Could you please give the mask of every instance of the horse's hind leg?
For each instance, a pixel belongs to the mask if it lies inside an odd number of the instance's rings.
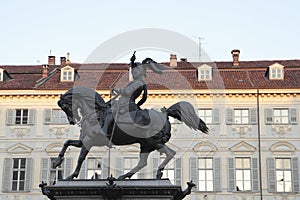
[[[80,148],[84,145],[82,144],[81,140],[67,140],[64,144],[64,145],[57,158],[55,162],[54,168],[55,168],[61,165],[61,164],[63,160],[64,155],[66,151],[69,146],[74,146]]]
[[[68,175],[67,180],[72,180],[73,178],[77,178],[79,174],[82,164],[86,157],[89,152],[85,147],[86,146],[82,146],[81,149],[80,154],[78,158],[77,165],[74,172],[69,176]]]
[[[138,165],[129,172],[123,175],[122,175],[119,177],[117,178],[120,179],[131,178],[133,175],[147,165],[147,160],[150,153],[140,153],[140,154],[139,158],[140,157]]]
[[[164,145],[163,147],[157,150],[158,152],[163,153],[167,156],[166,157],[164,161],[159,165],[158,170],[156,176],[157,179],[161,179],[163,174],[163,172],[161,171],[163,171],[165,167],[170,161],[174,156],[176,153],[175,151],[168,147],[169,146]]]

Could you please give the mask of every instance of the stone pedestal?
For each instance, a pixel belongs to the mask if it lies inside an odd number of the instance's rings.
[[[72,181],[64,180],[58,181],[56,185],[51,186],[47,186],[42,184],[40,186],[44,195],[46,195],[49,199],[54,200],[77,200],[75,199],[93,200],[97,199],[98,200],[178,200],[183,199],[186,195],[190,193],[190,186],[183,192],[180,186],[172,185],[169,179],[163,179],[159,180],[155,179],[142,179],[120,180],[116,180],[112,177],[105,180],[101,179],[95,180],[70,180]]]

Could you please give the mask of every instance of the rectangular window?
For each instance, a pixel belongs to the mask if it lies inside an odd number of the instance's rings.
[[[199,158],[198,161],[198,171],[199,181],[198,183],[199,191],[213,191],[214,189],[214,184],[213,165],[213,159],[211,158]]]
[[[212,124],[213,122],[213,116],[212,109],[199,109],[198,112],[199,117],[206,123],[208,124]]]
[[[202,69],[200,70],[199,71],[199,78],[200,82],[202,80],[211,80],[211,72],[210,74],[211,69]]]
[[[60,180],[64,177],[63,176],[64,171],[62,166],[64,166],[64,160],[63,163],[61,165],[56,168],[54,168],[55,163],[56,159],[57,158],[50,158],[50,185],[54,185],[57,181],[58,180]]]
[[[281,79],[283,76],[283,70],[281,69],[272,69],[271,72],[271,78],[274,79]]]
[[[234,109],[234,123],[237,124],[249,124],[249,110],[247,109]]]
[[[289,122],[289,109],[273,109],[274,123],[279,124],[288,124]]]
[[[67,124],[68,122],[68,120],[66,114],[60,109],[46,109],[45,112],[45,117],[44,119],[45,123],[62,124]]]
[[[291,163],[291,159],[287,158],[277,158],[275,164],[276,168],[276,174],[277,192],[292,192],[292,172]]]
[[[13,161],[13,170],[12,187],[12,191],[24,191],[25,185],[25,177],[26,159],[24,158],[14,158]]]
[[[250,158],[235,158],[235,168],[236,186],[236,190],[239,191],[250,191],[251,189],[251,167]]]
[[[16,111],[15,124],[28,124],[28,120],[29,114],[28,109],[16,109]]]
[[[138,162],[138,158],[134,157],[128,157],[124,158],[124,174],[129,172],[130,171],[135,167],[137,166]],[[137,173],[136,173],[130,178],[135,179],[139,178],[137,177]]]
[[[87,161],[87,178],[90,179],[99,179],[97,178],[101,179],[102,175],[102,159],[100,158],[88,158]]]

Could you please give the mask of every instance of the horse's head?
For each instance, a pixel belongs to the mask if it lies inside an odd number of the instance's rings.
[[[162,69],[163,71],[164,67],[157,63],[157,62],[150,58],[147,58],[142,61],[142,65],[149,68],[150,69],[154,72],[160,74],[162,74]]]
[[[154,63],[158,63],[156,62],[152,59],[148,57],[149,58],[144,59],[142,62],[142,64],[147,64]]]
[[[76,122],[80,120],[78,115],[77,111],[74,110],[74,105],[72,105],[72,98],[69,96],[61,95],[60,100],[58,102],[58,106],[66,113],[69,123],[73,125],[77,123]]]

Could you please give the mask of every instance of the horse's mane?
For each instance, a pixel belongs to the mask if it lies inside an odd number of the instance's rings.
[[[93,90],[85,87],[75,87],[70,89],[66,92],[66,93],[62,95],[62,98],[71,101],[74,99],[79,99],[77,100],[84,101],[91,106],[95,106],[95,108],[102,109],[107,107],[107,105],[103,99],[100,95],[100,94]]]

